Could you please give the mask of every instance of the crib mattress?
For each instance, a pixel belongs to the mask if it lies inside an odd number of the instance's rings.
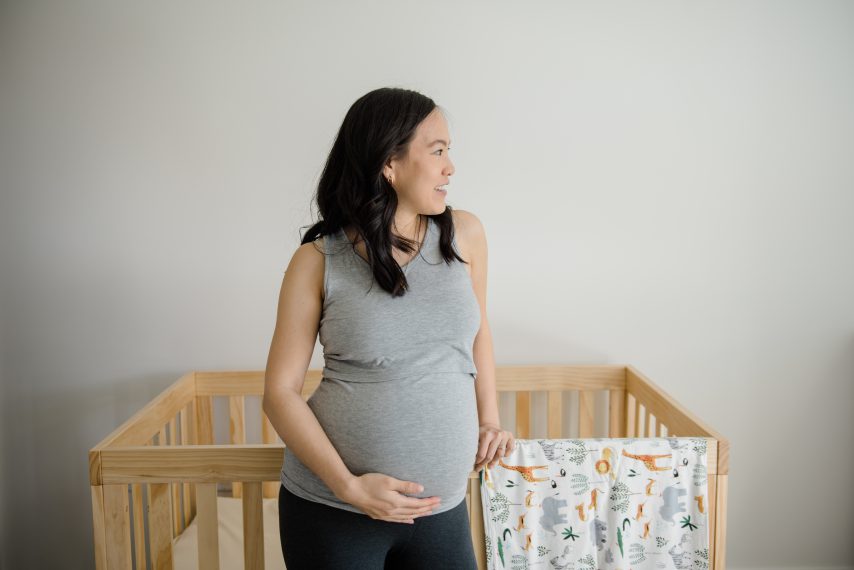
[[[218,497],[217,506],[219,530],[220,569],[244,569],[242,505],[242,498]],[[262,500],[264,539],[264,558],[266,570],[285,570],[279,535],[278,506],[278,498],[266,498]],[[173,540],[173,566],[175,570],[198,570],[198,522],[194,519],[184,532]]]

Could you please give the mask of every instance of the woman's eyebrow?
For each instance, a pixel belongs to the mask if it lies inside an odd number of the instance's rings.
[[[436,139],[427,146],[430,147],[440,143],[444,145],[445,146],[449,146],[451,142],[440,139]]]

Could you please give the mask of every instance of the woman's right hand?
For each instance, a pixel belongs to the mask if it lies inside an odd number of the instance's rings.
[[[440,503],[439,497],[416,498],[404,495],[420,492],[420,485],[414,482],[404,481],[379,473],[369,473],[354,477],[339,498],[363,511],[367,515],[374,519],[413,524],[415,517],[430,514]]]

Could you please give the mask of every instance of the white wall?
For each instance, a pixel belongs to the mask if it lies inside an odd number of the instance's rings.
[[[854,251],[852,142],[854,86],[854,4],[828,1],[678,2],[387,2],[21,2],[0,6],[0,162],[6,352],[3,413],[2,568],[92,568],[93,562],[87,450],[186,370],[264,368],[282,273],[310,216],[309,202],[334,135],[351,102],[376,86],[402,86],[423,91],[449,110],[455,164],[448,202],[478,214],[487,229],[490,251],[489,312],[498,363],[632,363],[732,441],[727,556],[729,567],[852,567],[853,519],[842,506],[854,466]],[[319,347],[311,366],[323,366]]]

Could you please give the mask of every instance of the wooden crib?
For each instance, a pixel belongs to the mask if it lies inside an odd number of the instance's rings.
[[[277,499],[284,448],[263,411],[258,410],[262,444],[248,444],[246,434],[246,396],[263,396],[265,371],[188,372],[89,451],[96,569],[173,569],[173,541],[194,524],[199,568],[206,570],[220,569],[217,484],[229,484],[233,497],[242,499],[243,560],[246,570],[265,569],[263,503]],[[670,436],[707,438],[708,461],[708,497],[711,569],[725,569],[726,506],[729,442],[630,365],[537,365],[533,366],[497,366],[496,373],[500,401],[515,410],[515,421],[501,426],[512,431],[517,439],[532,438],[647,437]],[[472,538],[480,569],[485,567],[485,543],[478,472],[470,473],[467,496]],[[228,398],[229,445],[214,445],[214,397]],[[308,370],[302,396],[307,399],[321,381],[321,370]],[[544,419],[538,412],[532,414],[533,399],[545,407],[545,434],[535,436],[532,419]],[[281,557],[278,539],[272,548]],[[566,405],[570,399],[578,405]]]

